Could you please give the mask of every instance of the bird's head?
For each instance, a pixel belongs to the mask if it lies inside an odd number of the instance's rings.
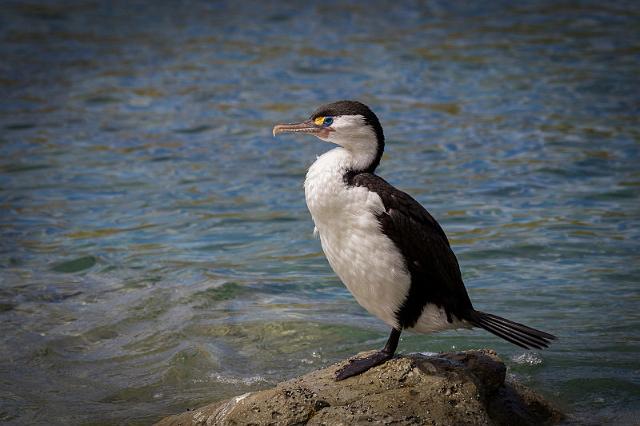
[[[378,165],[384,149],[384,137],[382,128],[376,115],[365,104],[355,101],[344,100],[320,106],[307,120],[298,123],[284,124],[278,124],[273,129],[273,135],[290,132],[311,134],[322,140],[336,144],[344,148],[355,156],[368,158],[364,170],[372,172]]]

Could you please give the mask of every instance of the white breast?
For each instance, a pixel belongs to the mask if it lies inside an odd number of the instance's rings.
[[[363,187],[348,187],[342,178],[350,155],[342,148],[337,148],[322,155],[310,168],[305,179],[305,198],[321,240],[323,250],[332,268],[360,304],[368,311],[392,327],[399,327],[395,313],[405,300],[410,286],[410,276],[405,268],[403,259],[392,241],[381,232],[380,226],[375,214],[384,211],[384,206],[379,196]]]

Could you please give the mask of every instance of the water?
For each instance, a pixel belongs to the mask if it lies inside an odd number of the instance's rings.
[[[403,353],[489,347],[497,349],[513,375],[554,400],[582,422],[631,424],[640,413],[640,325],[638,279],[640,275],[640,124],[640,8],[636,2],[546,2],[430,3],[345,5],[340,2],[252,4],[236,2],[3,2],[0,16],[0,421],[18,424],[143,423],[211,401],[270,386],[361,351],[382,346],[389,330],[361,309],[331,272],[313,235],[301,187],[306,167],[330,146],[310,138],[270,137],[273,123],[304,118],[319,104],[348,97],[366,101],[381,117],[389,145],[378,173],[419,199],[437,217],[452,240],[475,306],[557,334],[561,338],[549,351],[528,353],[485,333],[463,331],[427,336],[405,334],[399,348]]]

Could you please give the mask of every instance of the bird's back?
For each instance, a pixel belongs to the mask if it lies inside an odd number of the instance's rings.
[[[384,212],[377,216],[382,231],[395,245],[400,251],[411,276],[411,286],[405,302],[398,311],[398,316],[403,327],[408,328],[425,328],[427,319],[420,317],[428,307],[443,309],[447,322],[453,325],[466,319],[473,308],[462,279],[460,270],[456,257],[442,228],[426,209],[408,194],[397,189],[378,176],[368,173],[359,173],[349,177],[349,183],[355,187],[364,187],[380,196],[385,208]],[[456,326],[466,326],[464,323]]]

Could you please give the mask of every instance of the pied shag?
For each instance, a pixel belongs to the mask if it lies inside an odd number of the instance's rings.
[[[339,146],[318,157],[308,171],[304,184],[306,202],[329,264],[361,306],[393,328],[384,349],[364,358],[354,358],[336,373],[336,379],[341,380],[361,373],[393,357],[403,329],[423,333],[429,333],[450,329],[480,327],[524,349],[547,347],[554,336],[498,316],[475,310],[466,291],[456,257],[442,228],[423,206],[406,193],[395,188],[374,173],[381,160],[385,144],[383,130],[377,116],[363,103],[345,100],[321,106],[306,121],[292,124],[278,124],[273,129],[273,134],[293,132],[310,134]]]

